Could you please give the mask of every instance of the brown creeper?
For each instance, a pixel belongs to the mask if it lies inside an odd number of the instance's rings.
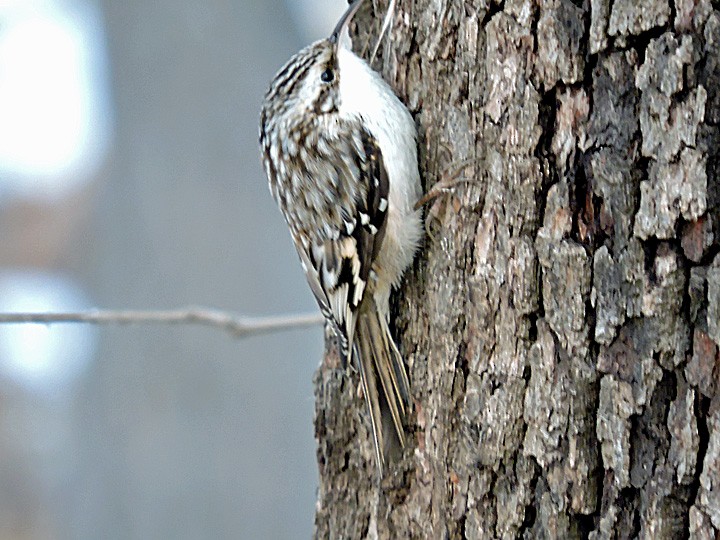
[[[387,84],[369,65],[340,43],[342,34],[363,0],[356,0],[348,9],[329,38],[317,42],[298,52],[276,75],[266,95],[261,115],[260,144],[270,189],[287,222],[308,281],[323,314],[338,335],[343,360],[350,356],[357,362],[370,416],[378,467],[381,473],[387,454],[405,445],[405,421],[411,393],[403,361],[388,328],[389,296],[413,258],[422,233],[421,214],[413,208],[421,193],[417,162],[415,125],[412,117]]]

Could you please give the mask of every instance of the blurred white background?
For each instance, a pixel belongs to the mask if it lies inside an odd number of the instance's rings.
[[[267,190],[257,151],[257,121],[264,90],[275,72],[298,48],[330,32],[347,0],[172,0],[0,0],[0,311],[66,311],[92,307],[158,309],[200,304],[255,315],[315,310],[283,222]],[[0,539],[99,539],[300,538],[311,536],[317,479],[314,453],[312,375],[322,355],[322,330],[317,328],[239,340],[212,329],[195,327],[119,327],[0,325]]]

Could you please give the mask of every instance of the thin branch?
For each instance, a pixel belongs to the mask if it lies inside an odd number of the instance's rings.
[[[199,324],[222,329],[237,337],[241,337],[317,325],[324,320],[319,313],[257,317],[248,317],[213,309],[191,307],[175,310],[153,311],[125,310],[94,310],[82,312],[42,313],[0,313],[0,324],[19,323],[35,323],[42,324],[65,323],[117,324]]]

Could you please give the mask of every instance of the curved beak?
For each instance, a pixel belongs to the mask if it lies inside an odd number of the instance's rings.
[[[354,0],[340,19],[332,33],[328,39],[331,44],[337,45],[341,35],[364,0]]]

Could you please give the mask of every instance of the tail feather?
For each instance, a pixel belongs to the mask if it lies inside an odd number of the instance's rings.
[[[391,336],[387,322],[384,316],[380,314],[372,297],[366,297],[358,313],[354,339],[354,351],[359,367],[364,392],[369,412],[378,467],[381,475],[387,458],[403,449],[405,445],[405,425],[409,408],[409,384],[403,360]]]

